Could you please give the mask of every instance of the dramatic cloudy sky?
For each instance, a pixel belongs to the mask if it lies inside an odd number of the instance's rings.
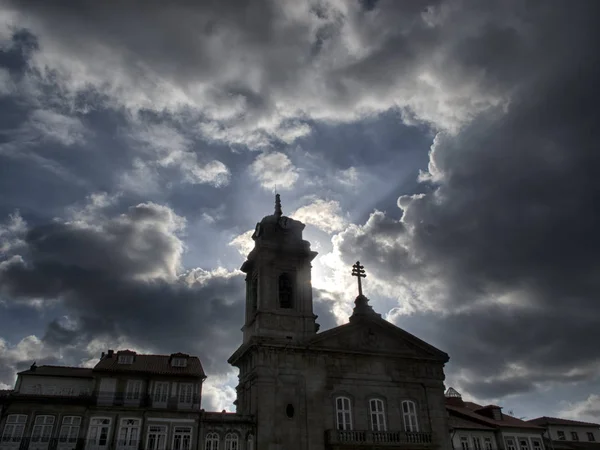
[[[37,363],[92,365],[107,348],[130,348],[146,352],[188,352],[201,357],[209,377],[202,406],[209,409],[231,408],[237,375],[225,362],[240,342],[244,287],[239,268],[251,243],[249,232],[260,218],[272,212],[274,188],[281,192],[285,213],[307,223],[305,235],[319,253],[313,271],[315,305],[323,330],[347,321],[355,294],[349,266],[359,258],[369,273],[364,287],[374,306],[387,319],[450,353],[446,382],[472,401],[499,403],[519,416],[554,415],[600,421],[600,238],[600,155],[598,146],[600,58],[597,1],[440,0],[422,1],[361,0],[182,2],[22,1],[0,1],[0,388],[12,386],[17,371]]]

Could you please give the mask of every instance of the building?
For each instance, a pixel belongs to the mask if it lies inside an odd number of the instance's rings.
[[[446,393],[446,406],[449,418],[452,448],[458,450],[545,450],[543,434],[544,428],[503,413],[501,407],[496,405],[488,405],[484,406],[471,402],[464,401],[459,393],[450,387]]]
[[[546,432],[547,446],[553,450],[600,449],[600,424],[558,418],[548,417],[545,416],[529,420],[528,422],[544,428]]]
[[[241,269],[246,275],[246,310],[242,343],[228,361],[240,370],[235,414],[200,411],[202,385],[205,375],[198,358],[180,354],[166,356],[140,355],[130,351],[108,352],[93,369],[36,367],[21,373],[0,420],[2,431],[0,450],[254,450],[303,450],[371,448],[414,450],[451,450],[444,390],[444,365],[450,360],[447,354],[388,322],[373,310],[362,290],[363,267],[358,263],[353,267],[358,286],[354,309],[348,323],[320,333],[313,309],[311,278],[311,262],[316,255],[302,236],[304,224],[282,214],[280,199],[277,194],[274,214],[266,216],[257,225],[253,237],[255,245]]]
[[[148,450],[196,450],[201,437],[200,423],[223,422],[224,414],[209,414],[205,421],[200,406],[202,384],[206,377],[199,359],[182,353],[167,355],[142,355],[128,350],[116,352],[109,350],[94,368],[32,365],[30,369],[19,373],[14,390],[1,399],[4,406],[1,416],[2,433],[0,440],[0,450],[137,450],[141,447]],[[234,430],[229,430],[228,440],[238,442],[252,432],[252,420],[236,414]]]

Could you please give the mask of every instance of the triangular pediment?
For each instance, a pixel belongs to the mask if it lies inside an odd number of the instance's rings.
[[[449,358],[447,354],[425,342],[413,335],[381,318],[365,319],[340,326],[320,333],[310,340],[310,348],[337,351],[395,355],[399,356],[437,360],[443,362],[447,362]]]

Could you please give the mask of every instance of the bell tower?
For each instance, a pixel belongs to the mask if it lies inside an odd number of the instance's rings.
[[[276,194],[274,214],[266,216],[257,224],[252,238],[255,242],[255,246],[240,269],[246,274],[246,307],[245,322],[242,329],[244,344],[254,337],[268,337],[297,342],[313,336],[319,327],[315,322],[316,317],[313,312],[311,276],[311,262],[318,253],[310,250],[310,243],[302,239],[303,223],[283,215],[280,194]]]

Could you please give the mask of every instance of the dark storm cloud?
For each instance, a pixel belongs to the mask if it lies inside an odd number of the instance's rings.
[[[208,373],[219,373],[227,369],[226,359],[239,343],[241,333],[224,331],[238,329],[243,320],[243,280],[240,275],[223,270],[210,272],[197,269],[180,274],[179,265],[183,245],[177,235],[183,226],[183,220],[166,207],[148,203],[132,207],[124,214],[113,217],[105,217],[88,209],[79,213],[78,220],[35,227],[27,231],[13,255],[5,258],[0,267],[0,287],[2,294],[12,302],[34,299],[60,299],[69,317],[68,321],[53,320],[48,326],[41,343],[48,350],[73,348],[69,355],[74,361],[86,354],[86,346],[94,339],[114,343],[116,339],[124,339],[133,345],[163,353],[182,351],[200,355]]]
[[[512,85],[511,101],[507,109],[489,110],[456,135],[440,134],[432,146],[429,181],[424,181],[424,194],[398,200],[404,211],[402,223],[376,212],[364,227],[349,229],[336,238],[348,264],[358,255],[382,277],[410,285],[417,302],[445,313],[428,318],[440,328],[430,333],[442,338],[455,370],[463,371],[461,385],[479,398],[496,398],[533,389],[539,383],[584,381],[598,378],[599,349],[598,302],[600,295],[600,266],[598,259],[600,216],[600,182],[596,173],[600,162],[597,139],[600,64],[598,27],[592,23],[598,12],[597,2],[583,2],[574,7],[562,2],[530,3],[525,31],[520,38],[493,25],[483,27],[482,41],[472,45],[465,41],[463,61],[490,69],[489,77],[502,85]]]

